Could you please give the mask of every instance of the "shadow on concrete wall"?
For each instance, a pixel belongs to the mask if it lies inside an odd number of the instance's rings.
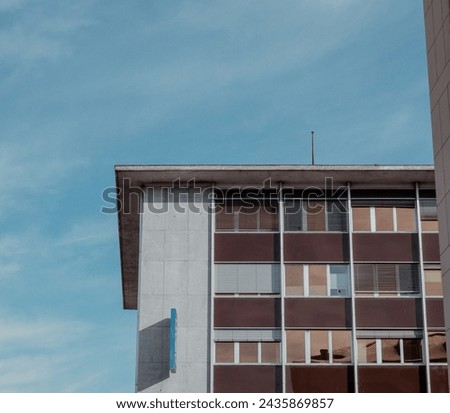
[[[169,378],[170,372],[170,319],[167,318],[144,329],[139,332],[139,343],[137,391],[142,391],[163,381]]]

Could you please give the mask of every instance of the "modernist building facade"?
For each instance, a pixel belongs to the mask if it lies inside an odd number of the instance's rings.
[[[124,308],[139,310],[136,390],[140,392],[444,392],[448,390],[446,346],[434,172],[432,166],[116,166]]]
[[[440,247],[445,303],[445,314],[447,337],[447,343],[450,343],[450,226],[450,110],[449,100],[450,70],[450,2],[446,0],[424,0],[424,5],[428,69],[431,113],[437,199],[439,221]]]

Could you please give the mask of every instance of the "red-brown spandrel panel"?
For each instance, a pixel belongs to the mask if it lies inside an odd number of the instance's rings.
[[[423,258],[425,262],[440,262],[439,236],[437,233],[423,233],[422,238]]]
[[[303,328],[312,327],[330,328],[335,327],[351,327],[351,303],[350,299],[340,298],[285,298],[285,321],[286,327],[299,327]]]
[[[442,298],[429,298],[426,300],[427,306],[427,314],[428,328],[432,329],[433,328],[441,328],[445,327],[444,314],[444,306]]]
[[[291,393],[341,393],[354,392],[354,377],[353,366],[287,366],[286,371],[286,392]]]
[[[420,328],[423,323],[420,299],[406,298],[356,298],[356,325],[360,328]]]
[[[238,233],[215,233],[215,256],[214,258],[216,262],[276,262],[280,260],[280,248],[279,235],[271,233],[246,234]]]
[[[270,298],[216,298],[214,301],[214,326],[223,328],[246,327],[256,327],[269,328],[280,327],[281,323],[280,319],[281,315],[280,299]]]
[[[431,392],[436,393],[448,393],[448,366],[430,366],[430,374]]]
[[[418,249],[417,234],[409,233],[357,233],[353,235],[353,244],[354,260],[357,262],[378,262],[401,261],[411,262],[418,261]]]
[[[236,365],[228,366],[220,366],[216,365],[214,368],[214,392],[219,393],[276,393],[282,391],[282,377],[281,366],[251,366],[247,365],[243,366]]]
[[[284,236],[284,257],[285,261],[312,262],[343,262],[348,261],[349,257],[348,238],[348,234],[334,233],[286,233]]]
[[[413,393],[426,392],[426,378],[424,366],[360,366],[358,370],[359,388],[359,392],[364,393]]]

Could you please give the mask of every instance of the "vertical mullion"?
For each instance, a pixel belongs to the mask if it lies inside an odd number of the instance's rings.
[[[419,255],[419,268],[421,292],[422,313],[423,325],[423,339],[426,369],[427,391],[429,394],[431,391],[431,386],[429,354],[428,326],[427,315],[426,299],[425,288],[425,280],[424,267],[423,252],[422,235],[421,214],[419,194],[419,185],[416,181],[415,187],[416,197],[416,221],[418,233]]]
[[[214,182],[211,187],[212,193],[210,209],[210,242],[211,246],[210,265],[210,318],[209,322],[210,324],[209,328],[210,338],[210,370],[209,372],[210,376],[209,391],[214,393],[214,369],[215,355],[214,332],[214,309],[215,287],[215,229],[216,225],[215,206],[215,187]]]
[[[350,264],[349,262],[350,276],[351,300],[352,328],[352,353],[353,357],[354,371],[355,393],[359,393],[358,366],[358,353],[356,331],[356,311],[355,290],[354,269],[353,246],[353,217],[352,213],[351,190],[351,185],[349,182],[347,185],[347,199],[348,197],[347,205],[348,209],[349,251],[349,256]],[[371,224],[372,222],[372,211],[373,207],[371,207]],[[371,225],[371,229],[373,228]]]
[[[304,295],[305,297],[309,297],[309,264],[300,264],[303,265],[303,273],[304,291]]]
[[[286,341],[285,318],[285,305],[286,283],[284,257],[284,208],[283,187],[281,181],[279,185],[278,209],[279,213],[280,253],[280,280],[281,286],[280,290],[281,294],[281,344],[280,346],[282,370],[282,392],[286,393],[286,352],[287,348]]]

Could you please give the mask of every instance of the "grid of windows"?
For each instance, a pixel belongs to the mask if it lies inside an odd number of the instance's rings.
[[[287,363],[316,364],[352,363],[351,338],[351,332],[347,330],[286,330]]]
[[[347,210],[345,201],[329,200],[311,200],[289,199],[285,201],[285,231],[324,232],[322,231],[333,232],[346,232],[348,227]]]
[[[287,296],[350,296],[349,277],[349,266],[338,264],[285,264],[285,281],[286,285],[285,290]]]
[[[215,342],[215,362],[218,364],[280,364],[280,342],[269,342],[245,341],[241,342],[237,341],[231,342]]]
[[[250,263],[248,264],[215,264],[215,290],[216,294],[242,294],[246,295],[261,294],[280,294],[280,264],[256,264]]]
[[[422,344],[422,340],[419,338],[360,338],[357,340],[358,348],[358,364],[382,364],[391,363],[395,364],[418,363],[423,363]]]
[[[278,212],[276,203],[272,202],[264,202],[257,199],[241,200],[242,199],[217,201],[216,206],[216,231],[231,232],[246,232],[269,231],[278,231]]]
[[[413,206],[379,206],[359,205],[358,203],[352,207],[353,225],[353,230],[356,232],[415,232],[416,230],[415,210]]]

